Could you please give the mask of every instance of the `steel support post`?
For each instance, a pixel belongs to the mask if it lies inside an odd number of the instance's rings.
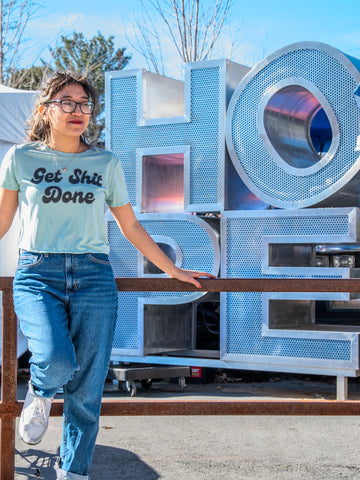
[[[12,292],[10,288],[3,291],[2,310],[2,355],[1,378],[1,423],[0,446],[0,480],[14,480],[15,464],[14,452],[15,448],[15,427],[16,415],[14,407],[16,403],[17,387],[17,322],[13,307],[12,296]]]
[[[337,376],[336,387],[336,396],[337,400],[342,401],[343,401],[347,400],[348,396],[348,377],[342,376]]]

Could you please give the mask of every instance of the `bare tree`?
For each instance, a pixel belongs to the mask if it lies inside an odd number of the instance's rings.
[[[148,68],[158,73],[165,74],[162,46],[167,37],[175,48],[176,52],[183,62],[189,62],[205,60],[210,58],[228,17],[233,0],[140,0],[141,6],[141,12],[135,22],[133,29],[133,40],[127,37],[134,49],[145,58]]]
[[[17,67],[20,55],[24,31],[30,19],[35,13],[40,6],[38,2],[34,0],[0,0],[0,84],[7,84],[13,70]]]

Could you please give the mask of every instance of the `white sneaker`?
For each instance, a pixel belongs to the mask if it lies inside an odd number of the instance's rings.
[[[52,398],[46,398],[33,395],[28,389],[22,411],[19,424],[19,433],[23,441],[29,444],[35,445],[41,441],[47,430]]]
[[[58,459],[55,464],[54,468],[56,472],[56,479],[59,480],[90,480],[90,477],[76,474],[75,473],[67,472],[61,469],[60,465],[60,461]]]

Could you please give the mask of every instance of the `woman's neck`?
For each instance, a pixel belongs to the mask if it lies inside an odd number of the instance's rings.
[[[48,140],[47,144],[51,149],[63,152],[70,153],[75,153],[79,152],[82,148],[82,143],[80,138],[79,137],[75,137],[70,139],[69,138],[63,139],[55,138],[51,135],[49,142]]]

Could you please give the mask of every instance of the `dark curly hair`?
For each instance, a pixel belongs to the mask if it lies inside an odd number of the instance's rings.
[[[33,112],[32,116],[28,122],[27,139],[28,142],[38,141],[49,142],[50,138],[50,127],[49,123],[45,121],[43,117],[39,112],[39,107],[45,104],[49,101],[67,85],[78,84],[82,86],[89,98],[94,104],[94,108],[89,120],[95,124],[95,120],[99,110],[98,94],[92,85],[87,75],[72,73],[74,72],[56,72],[46,79],[41,86],[40,90]],[[82,141],[87,143],[85,134],[83,134],[80,139]]]

